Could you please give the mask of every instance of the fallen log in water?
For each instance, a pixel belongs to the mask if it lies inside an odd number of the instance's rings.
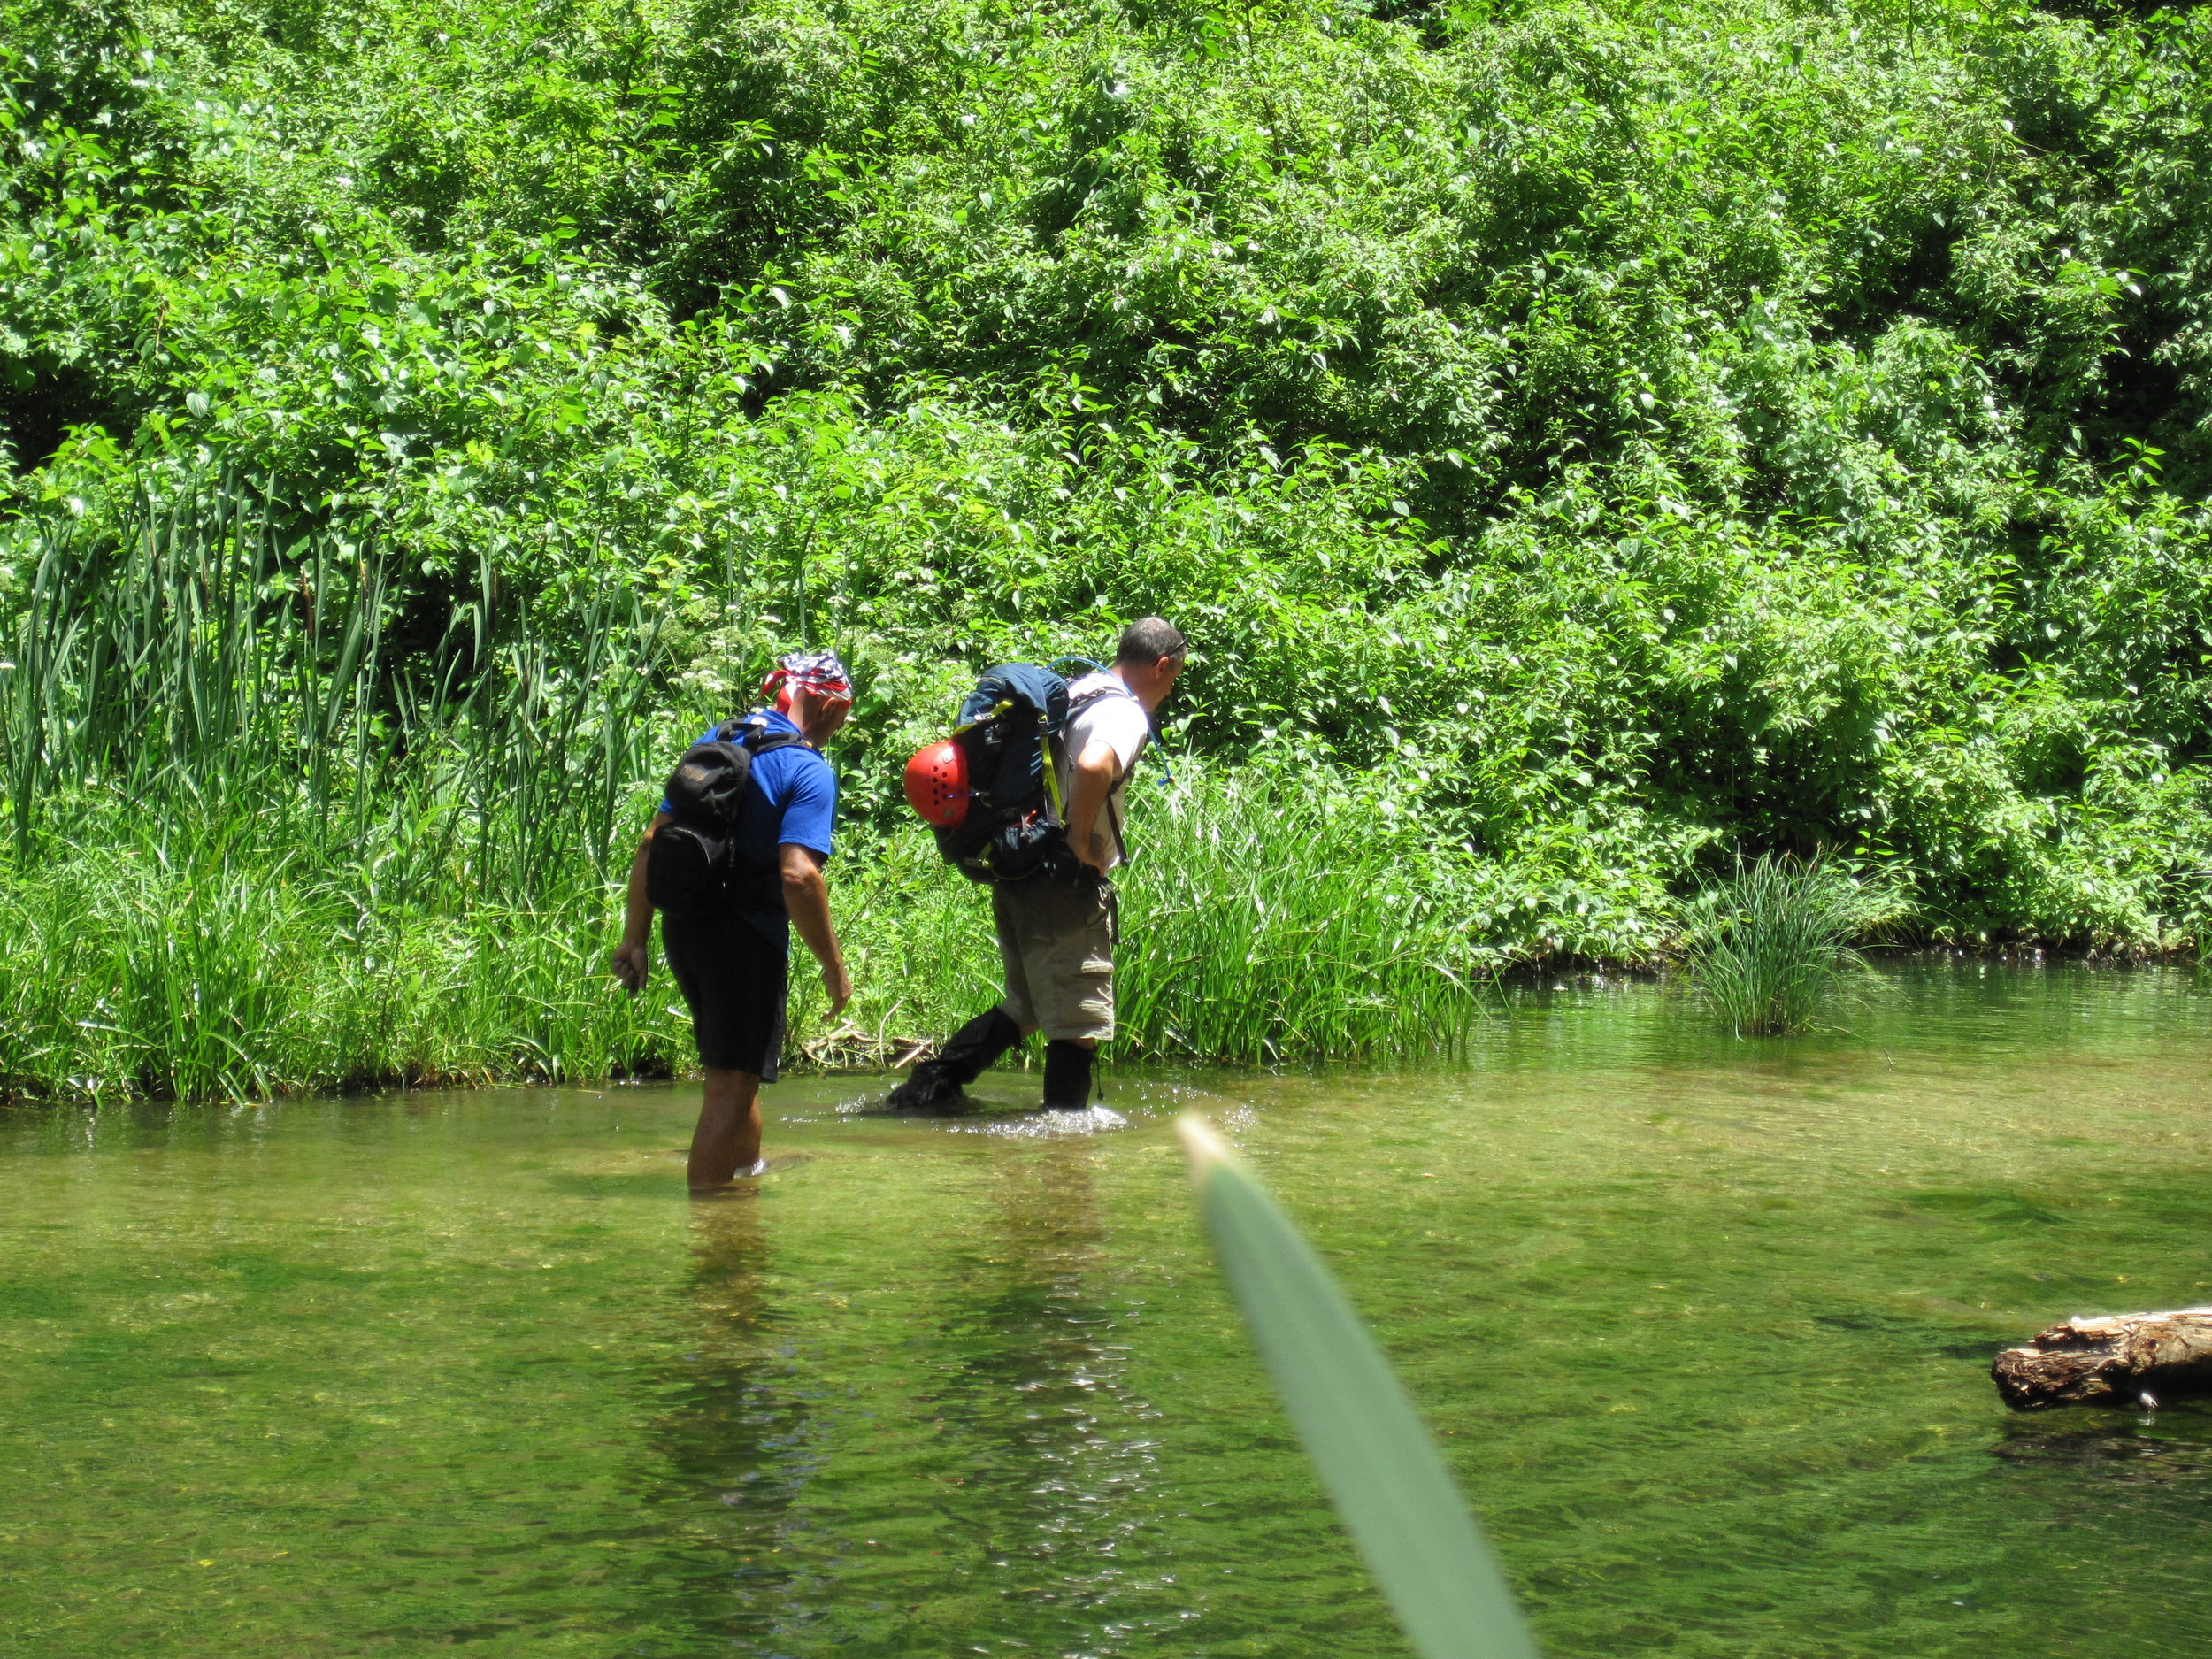
[[[2024,1410],[2066,1403],[2096,1402],[2154,1408],[2162,1397],[2212,1391],[2212,1307],[2172,1311],[2075,1317],[2033,1338],[2030,1345],[2002,1351],[1993,1363],[1992,1374],[2007,1405]]]

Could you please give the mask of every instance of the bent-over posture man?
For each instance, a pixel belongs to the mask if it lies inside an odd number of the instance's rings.
[[[1005,969],[1002,1002],[956,1032],[933,1059],[919,1064],[888,1098],[895,1109],[925,1109],[945,1104],[1025,1036],[1041,1028],[1046,1037],[1044,1104],[1075,1110],[1087,1106],[1095,1049],[1114,1034],[1112,964],[1115,913],[1110,872],[1124,858],[1125,787],[1150,734],[1150,718],[1171,692],[1184,663],[1187,642],[1178,630],[1155,616],[1131,624],[1120,637],[1111,671],[1089,674],[1071,684],[1064,754],[1073,764],[1064,781],[1067,838],[1081,869],[1075,885],[1064,885],[1046,872],[992,886],[994,923]]]
[[[776,703],[747,718],[772,734],[794,734],[803,741],[764,749],[753,757],[734,843],[736,877],[717,901],[688,913],[663,915],[663,947],[691,1016],[703,1074],[703,1105],[687,1159],[688,1183],[695,1191],[723,1186],[738,1175],[760,1172],[761,1118],[757,1093],[764,1081],[774,1081],[784,1034],[790,925],[795,925],[819,966],[833,1019],[854,990],[832,924],[822,867],[832,853],[837,780],[818,749],[843,724],[853,703],[850,679],[834,654],[821,651],[783,657],[762,689]],[[624,936],[613,959],[616,976],[634,994],[647,983],[652,910],[647,893],[647,866],[653,837],[672,819],[664,800],[641,843],[630,873]]]

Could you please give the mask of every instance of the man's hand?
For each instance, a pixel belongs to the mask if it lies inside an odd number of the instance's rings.
[[[829,1004],[825,1016],[825,1024],[834,1021],[854,995],[854,986],[849,975],[841,961],[821,968],[821,977]]]
[[[822,982],[829,1002],[825,1023],[834,1020],[852,998],[854,988],[834,933],[822,867],[823,855],[797,843],[781,843],[779,851],[786,910],[792,924],[820,964]]]
[[[648,861],[653,835],[669,820],[666,815],[657,812],[637,849],[627,882],[622,942],[614,954],[611,966],[617,979],[634,995],[644,988],[648,980],[653,910],[648,894]]]

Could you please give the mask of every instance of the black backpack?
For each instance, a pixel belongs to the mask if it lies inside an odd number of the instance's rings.
[[[956,828],[933,830],[941,856],[976,882],[1015,881],[1038,876],[1062,885],[1074,886],[1087,873],[1066,841],[1059,779],[1051,751],[1073,712],[1110,692],[1094,693],[1071,706],[1068,682],[1052,669],[1017,663],[987,670],[964,702],[950,741],[963,749],[972,790],[966,819]],[[1061,659],[1094,668],[1082,659]]]
[[[650,903],[665,913],[705,910],[725,899],[747,910],[780,910],[784,907],[779,866],[740,867],[735,843],[754,760],[758,755],[803,741],[797,733],[772,732],[757,718],[726,721],[687,751],[670,776],[665,791],[672,818],[651,838],[647,864],[647,895]]]

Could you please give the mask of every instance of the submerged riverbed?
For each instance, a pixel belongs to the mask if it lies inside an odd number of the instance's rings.
[[[2212,1001],[2191,973],[1944,962],[1885,973],[1849,1034],[1752,1045],[1710,1033],[1675,991],[1644,986],[1526,994],[1477,1028],[1464,1064],[1398,1074],[1196,1075],[1110,1083],[1124,1127],[1085,1134],[1028,1118],[905,1122],[861,1112],[881,1086],[817,1079],[768,1090],[772,1173],[740,1196],[695,1203],[680,1189],[695,1090],[676,1087],[423,1094],[245,1108],[7,1112],[0,1128],[0,1654],[959,1655],[1402,1655],[1406,1650],[1291,1441],[1222,1289],[1189,1202],[1171,1120],[1194,1106],[1222,1123],[1337,1270],[1436,1429],[1552,1655],[2195,1655],[2212,1608],[2212,1410],[2007,1414],[1985,1374],[1993,1350],[2068,1314],[2212,1302]],[[1000,1073],[984,1091],[1010,1109],[1033,1097],[1032,1079]]]

